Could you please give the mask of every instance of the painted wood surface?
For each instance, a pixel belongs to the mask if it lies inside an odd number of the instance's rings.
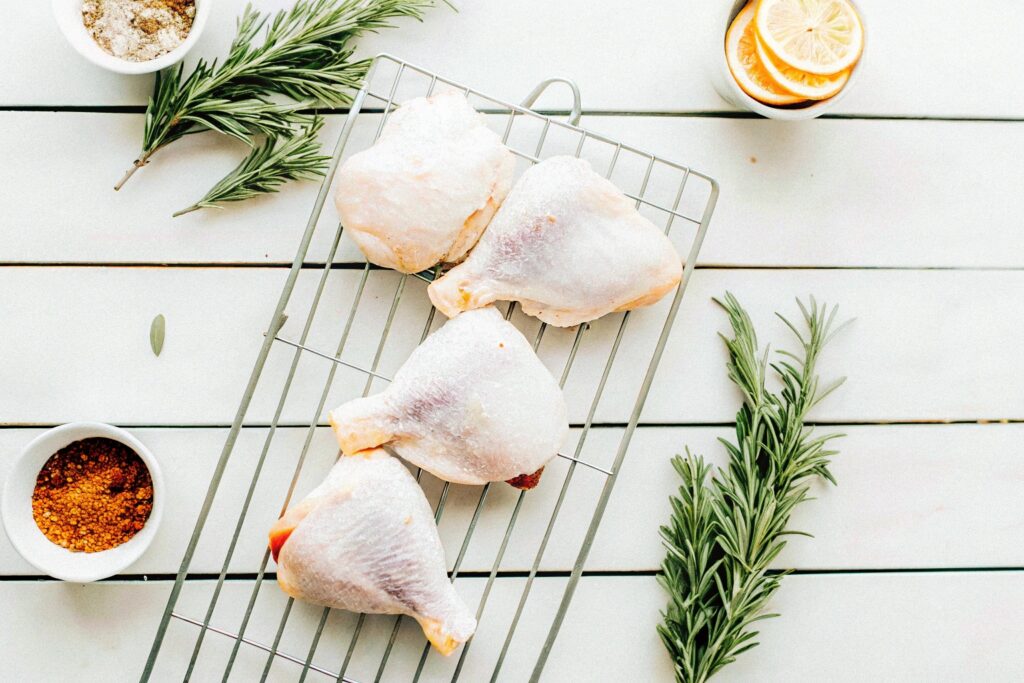
[[[696,270],[642,417],[643,423],[730,423],[739,401],[724,372],[725,351],[717,336],[728,324],[711,299],[732,290],[749,309],[765,340],[785,349],[791,340],[772,311],[799,315],[791,297],[814,294],[825,302],[840,302],[842,317],[856,319],[825,353],[823,372],[852,378],[843,389],[815,410],[814,419],[827,422],[869,422],[1019,419],[1024,416],[1024,358],[1010,340],[1020,339],[1024,317],[1024,273],[1019,271],[783,270]],[[0,300],[0,315],[16,333],[0,337],[0,357],[20,359],[2,370],[7,391],[0,393],[0,413],[7,424],[54,424],[77,419],[93,419],[131,425],[211,425],[230,424],[287,271],[280,268],[107,268],[25,267],[0,269],[0,290],[18,293]],[[625,423],[665,315],[665,301],[632,315],[596,415],[596,423]],[[586,331],[565,388],[572,422],[583,423],[622,316],[602,318]],[[371,271],[343,359],[369,368],[400,279],[394,272]],[[332,270],[306,344],[334,356],[362,271]],[[377,370],[390,377],[419,341],[429,311],[423,282],[410,277]],[[284,425],[324,421],[317,409],[331,362],[304,354],[283,410]],[[247,419],[254,424],[270,422],[295,351],[279,343],[274,349]],[[281,337],[297,341],[322,270],[302,271]],[[563,369],[575,332],[550,328],[541,340],[539,355],[557,374]],[[329,388],[325,409],[363,393],[365,374],[341,366]],[[166,344],[160,358],[152,355],[148,338],[149,323],[159,313],[167,319]],[[531,341],[537,334],[537,321],[518,315],[513,318]]]
[[[653,631],[666,598],[652,575],[662,557],[657,531],[677,482],[668,459],[687,445],[718,463],[739,399],[723,375],[722,316],[709,299],[734,290],[776,349],[788,342],[772,311],[796,312],[791,297],[814,293],[856,319],[826,354],[823,370],[849,375],[849,383],[814,413],[814,420],[847,433],[834,468],[839,487],[817,486],[792,523],[815,538],[794,537],[776,565],[795,569],[771,605],[784,616],[762,623],[762,646],[744,655],[720,677],[720,681],[1011,680],[1022,679],[1021,498],[1024,363],[1017,348],[1024,329],[1024,231],[1019,163],[1024,117],[1024,80],[1004,75],[1016,59],[1024,7],[1013,3],[895,3],[861,0],[869,41],[860,81],[827,120],[785,125],[735,114],[709,85],[726,2],[654,0],[633,11],[607,2],[525,0],[519,3],[465,2],[361,43],[363,55],[387,50],[504,99],[515,100],[555,73],[575,79],[583,91],[584,126],[702,170],[722,182],[722,196],[675,330],[595,545],[584,576],[544,680],[669,680],[672,667]],[[0,482],[19,449],[44,426],[93,418],[131,426],[163,462],[171,498],[161,535],[126,580],[79,587],[41,579],[0,534],[0,637],[10,680],[133,680],[140,669],[203,495],[318,186],[310,182],[240,206],[170,219],[238,161],[241,147],[207,134],[178,142],[115,195],[110,186],[135,156],[151,77],[116,77],[84,63],[63,41],[45,3],[14,3],[4,15],[14,29],[0,46],[0,306]],[[336,455],[318,407],[329,362],[303,357],[267,459],[268,478],[259,486],[213,623],[235,630],[261,559],[264,528],[278,513],[303,440],[313,428],[312,448],[296,491],[309,489]],[[500,680],[525,680],[573,563],[603,475],[577,466]],[[213,584],[293,351],[277,346],[192,567],[204,577],[187,582],[181,610],[201,618]],[[487,679],[568,467],[557,460],[522,507],[461,680]],[[634,314],[580,457],[602,467],[610,463],[661,321],[664,306]],[[500,485],[490,491],[455,585],[472,604],[481,596],[517,494]],[[308,341],[332,354],[359,275],[358,254],[344,237]],[[577,440],[618,317],[589,329],[567,386]],[[399,278],[374,271],[343,357],[364,365],[370,359]],[[419,339],[428,311],[421,282],[410,281],[379,369],[392,374]],[[336,217],[329,202],[281,335],[297,338],[329,247]],[[348,672],[358,681],[373,680],[394,620],[371,616]],[[453,487],[440,525],[450,559],[463,538],[480,489]],[[196,55],[216,56],[224,51],[243,0],[218,0]],[[332,672],[339,669],[355,617],[333,613],[314,661]],[[271,580],[260,591],[249,636],[271,643],[285,601]],[[418,630],[404,622],[382,680],[406,680],[422,649]],[[281,648],[304,657],[321,610],[297,603],[282,634]],[[175,621],[157,679],[179,681],[195,628]],[[230,641],[213,633],[201,653],[197,681],[220,677]],[[342,369],[328,391],[325,407],[362,392],[364,376]],[[258,680],[267,661],[265,652],[244,645],[232,680]],[[571,335],[549,329],[539,349],[548,366],[561,370]],[[148,324],[158,312],[167,316],[167,343],[159,359],[149,351]],[[277,658],[267,680],[296,680],[300,667]],[[377,120],[370,114],[357,124],[353,149],[368,142]],[[427,679],[446,679],[455,663],[431,656]],[[565,92],[552,91],[539,106],[566,110]],[[515,321],[532,340],[537,325],[517,314]],[[424,475],[425,490],[435,502],[441,485]],[[627,187],[636,177],[621,167],[612,178]],[[328,117],[325,140],[339,131],[338,114]],[[527,144],[531,130],[516,129],[518,144]]]
[[[555,72],[576,78],[585,93],[585,107],[594,110],[678,112],[721,111],[731,109],[710,87],[706,70],[717,64],[717,52],[724,30],[730,0],[647,0],[642,10],[624,10],[620,4],[581,1],[500,3],[468,0],[458,3],[459,13],[436,9],[423,25],[403,21],[402,28],[362,42],[361,51],[368,56],[387,50],[445,73],[458,80],[480,84],[511,95],[527,93],[538,82]],[[1016,61],[1018,30],[1024,19],[1024,8],[1015,3],[965,3],[954,0],[894,5],[884,0],[861,0],[860,5],[868,31],[864,70],[854,91],[836,108],[838,113],[860,115],[1002,117],[1021,118],[1024,103],[1024,83],[1000,71]],[[143,105],[150,92],[150,77],[125,78],[106,73],[78,58],[59,33],[47,3],[22,3],[11,8],[10,25],[20,26],[0,48],[0,60],[8,66],[0,82],[3,105]],[[196,53],[210,58],[224,53],[234,31],[234,20],[246,3],[242,0],[217,1]],[[265,10],[285,6],[285,0],[263,0],[257,5]],[[556,98],[548,104],[565,107]]]
[[[747,681],[980,680],[1016,680],[1024,675],[1024,661],[1015,655],[1024,645],[1017,620],[1024,601],[1020,571],[1001,572],[798,575],[787,578],[772,604],[783,616],[760,623],[761,644],[724,671],[718,681]],[[82,682],[134,679],[142,666],[170,583],[163,581],[81,585],[15,581],[0,583],[0,596],[10,612],[18,616],[0,622],[5,647],[20,656],[8,658],[6,670],[13,680],[52,680],[62,678],[70,668]],[[653,577],[590,577],[585,577],[549,661],[544,680],[671,680],[671,664],[652,628],[665,596]],[[517,604],[521,579],[498,579],[488,600],[481,631],[463,665],[465,681],[489,678],[506,624]],[[563,578],[538,578],[533,595],[508,654],[531,664],[549,623]],[[392,617],[370,617],[347,672],[356,680],[373,680],[394,622]],[[317,650],[314,664],[335,673],[341,665],[355,619],[332,612]],[[281,650],[305,657],[322,611],[296,602],[281,638]],[[383,680],[405,680],[417,664],[423,643],[414,624],[404,621]],[[201,650],[196,669],[202,679],[221,678],[232,641],[211,632]],[[214,626],[234,629],[251,589],[251,581],[227,583]],[[259,643],[272,642],[284,601],[275,586],[268,586],[259,607],[272,611],[272,619],[253,619],[250,637]],[[266,653],[248,644],[241,649],[230,680],[258,680],[266,663]],[[196,628],[175,620],[168,641],[168,652],[191,653]],[[272,664],[268,681],[294,681],[302,667],[279,658]],[[444,680],[457,661],[430,654],[425,679]],[[187,661],[166,657],[159,661],[160,680],[179,680]],[[183,608],[202,608],[212,582],[195,582]],[[475,578],[457,580],[458,591],[473,604],[487,580]],[[522,670],[509,664],[499,680],[522,680]],[[314,671],[308,681],[332,680]],[[61,643],[61,657],[53,657],[53,642]],[[37,613],[60,618],[39,619]]]
[[[1018,153],[1024,146],[1024,128],[1015,123],[920,121],[831,120],[794,124],[741,119],[616,116],[584,116],[583,126],[689,165],[716,178],[724,188],[699,263],[732,266],[901,267],[1024,267],[1024,198],[1019,191]],[[6,207],[9,229],[0,233],[0,261],[80,263],[290,263],[319,185],[312,183],[293,184],[277,195],[173,219],[170,214],[197,199],[245,153],[240,144],[206,134],[183,140],[159,154],[118,194],[111,187],[136,154],[143,116],[133,114],[0,112],[0,145],[13,161],[0,167],[0,182],[13,199]],[[337,217],[329,201],[308,261],[321,262],[326,258]],[[348,148],[354,152],[367,146],[377,126],[376,116],[363,117]],[[362,261],[359,251],[346,238],[336,261]],[[332,143],[339,131],[341,117],[331,117],[323,137]],[[643,170],[622,168],[615,180],[638,182]],[[493,126],[503,132],[506,117],[491,117]],[[519,93],[494,89],[493,95],[515,99]]]
[[[1019,494],[1024,475],[1024,465],[1017,453],[1024,426],[1016,425],[889,425],[848,427],[833,469],[840,486],[815,485],[815,500],[798,509],[791,525],[814,538],[794,536],[774,566],[804,570],[1019,567],[1023,565],[1024,505]],[[657,530],[670,516],[669,498],[679,484],[668,457],[688,447],[718,465],[724,464],[724,450],[715,440],[732,437],[728,428],[672,428],[641,427],[620,474],[611,503],[586,566],[589,571],[655,571],[664,555]],[[176,573],[226,434],[226,429],[148,428],[133,430],[164,464],[169,515],[150,551],[128,571],[134,575]],[[267,531],[280,513],[308,429],[286,427],[273,437],[264,468],[227,572],[234,576],[257,573],[265,548]],[[267,437],[267,429],[250,428],[242,433],[191,568],[194,574],[220,574],[254,468]],[[568,571],[573,567],[604,479],[604,474],[578,466],[567,484],[567,495],[538,568],[542,571]],[[503,572],[529,571],[536,560],[543,534],[567,475],[567,462],[558,459],[547,467],[541,485],[526,497],[499,570]],[[490,488],[460,570],[490,572],[518,493],[503,485]],[[440,527],[451,569],[462,545],[481,495],[481,487],[453,486],[449,491]],[[295,500],[316,485],[333,463],[337,448],[327,427],[317,429],[296,490]],[[621,428],[594,428],[580,458],[606,468],[622,433]],[[15,576],[38,574],[12,550],[0,529],[0,575]],[[13,454],[39,429],[0,429],[0,453]],[[443,487],[432,476],[421,476],[429,499],[435,506]],[[11,457],[0,460],[0,481],[5,478]]]

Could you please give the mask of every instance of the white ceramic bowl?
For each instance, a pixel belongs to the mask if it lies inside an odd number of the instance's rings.
[[[10,541],[23,558],[39,570],[55,578],[75,582],[91,582],[117,574],[140,557],[152,541],[161,521],[165,492],[162,475],[156,461],[148,449],[127,431],[102,423],[80,422],[72,423],[51,429],[31,441],[19,455],[4,487],[2,505],[3,524]],[[149,469],[153,485],[153,507],[144,527],[128,541],[111,549],[93,553],[73,552],[51,542],[44,536],[33,519],[31,501],[38,473],[49,457],[73,442],[92,437],[103,437],[120,442],[135,451]]]
[[[81,12],[82,0],[52,0],[52,10],[62,32],[72,47],[80,54],[91,62],[110,71],[126,74],[143,74],[157,71],[172,65],[181,60],[199,38],[206,24],[212,4],[212,0],[196,0],[196,12],[190,32],[184,41],[175,49],[154,59],[142,62],[133,62],[116,57],[105,52],[94,40],[84,25]]]
[[[730,72],[725,53],[725,39],[726,33],[733,20],[749,0],[719,0],[716,9],[712,14],[711,26],[707,33],[709,40],[706,50],[711,59],[708,69],[713,87],[723,99],[739,108],[750,111],[771,119],[792,121],[812,119],[822,115],[836,106],[839,102],[853,87],[863,69],[865,53],[867,52],[867,32],[865,24],[865,47],[845,86],[833,97],[804,106],[776,107],[764,104],[746,94],[738,85]],[[859,6],[854,5],[863,25],[864,17]]]

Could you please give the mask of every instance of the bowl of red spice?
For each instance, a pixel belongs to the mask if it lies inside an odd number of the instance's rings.
[[[128,74],[142,74],[160,70],[179,62],[197,41],[205,25],[211,9],[212,0],[51,0],[54,15],[61,30],[72,47],[90,62],[114,72]]]
[[[41,571],[53,577],[74,582],[90,582],[117,574],[137,560],[151,543],[161,520],[164,494],[163,480],[157,463],[147,448],[126,430],[102,423],[81,422],[68,424],[47,431],[29,443],[19,456],[5,485],[2,506],[3,524],[10,541],[25,560]]]

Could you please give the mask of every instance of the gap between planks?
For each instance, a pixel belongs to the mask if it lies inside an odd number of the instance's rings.
[[[1024,573],[1024,566],[960,567],[859,568],[829,569],[768,569],[767,574],[777,576],[902,575],[909,574],[966,574],[989,573]],[[176,580],[176,574],[163,573],[159,574],[134,574],[118,575],[100,580],[95,583],[170,583]],[[611,578],[656,577],[661,575],[661,570],[648,569],[644,570],[583,570],[582,578]],[[0,582],[59,583],[63,580],[43,575],[1,575]],[[570,570],[540,570],[534,573],[537,578],[569,578]],[[191,582],[218,581],[221,574],[214,573],[188,574],[186,580]],[[494,575],[498,579],[519,579],[529,577],[530,571],[499,571]],[[224,576],[224,581],[252,581],[259,577],[254,573],[229,573]],[[491,571],[459,571],[458,579],[488,579]],[[263,573],[264,580],[276,581],[276,572]]]
[[[721,110],[685,111],[596,109],[583,111],[581,116],[600,117],[706,118],[769,120],[753,112]],[[1004,116],[887,115],[882,114],[851,113],[847,114],[825,114],[816,118],[823,120],[910,121],[1013,123],[1024,122],[1024,117]],[[146,114],[146,107],[138,105],[0,105],[0,113],[79,113]],[[347,115],[350,111],[346,108],[313,108],[300,111],[309,114],[334,115]],[[535,109],[538,114],[551,117],[564,117],[570,114],[570,110],[544,109]],[[361,109],[360,113],[371,114],[382,114],[384,109],[368,107]],[[503,110],[479,109],[484,114],[507,113]]]
[[[1000,418],[950,419],[931,419],[892,421],[805,421],[807,427],[821,428],[909,426],[914,427],[923,427],[940,425],[975,425],[982,426],[995,425],[1024,424],[1024,418]],[[190,424],[117,422],[118,426],[135,429],[180,429],[187,430],[218,429],[229,429],[233,426],[229,423]],[[720,422],[637,422],[638,429],[683,428],[687,429],[708,428],[726,428],[735,427],[735,421]],[[54,428],[66,423],[0,423],[0,430],[25,430]],[[627,427],[627,423],[606,422],[602,423],[595,422],[590,425],[590,429],[623,429]],[[306,423],[277,422],[274,426],[278,428],[308,429],[310,425]],[[242,429],[267,429],[271,427],[271,423],[244,423]],[[581,423],[569,423],[570,429],[583,429],[585,425]],[[325,429],[331,426],[327,423],[317,423],[316,427]]]
[[[276,270],[293,268],[293,263],[286,261],[268,261],[216,262],[212,261],[182,262],[115,261],[109,262],[85,261],[0,261],[0,268],[70,268],[173,269],[258,269]],[[1024,272],[1024,266],[882,266],[860,265],[757,265],[724,264],[712,262],[696,264],[694,270],[779,271],[883,271],[906,272],[933,271],[971,272]],[[367,265],[362,262],[331,263],[330,270],[335,271],[351,270],[360,271]],[[324,270],[324,262],[308,261],[299,265],[302,270]],[[371,272],[391,272],[391,269],[370,265]]]

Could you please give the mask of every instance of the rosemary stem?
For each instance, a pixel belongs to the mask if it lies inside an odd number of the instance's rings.
[[[114,191],[119,191],[123,186],[134,174],[137,170],[148,163],[148,159],[152,152],[151,152],[140,155],[134,162],[132,166],[128,169],[118,182],[114,185]]]
[[[177,211],[172,214],[172,217],[177,217],[199,210],[201,207],[197,203],[187,208]]]

